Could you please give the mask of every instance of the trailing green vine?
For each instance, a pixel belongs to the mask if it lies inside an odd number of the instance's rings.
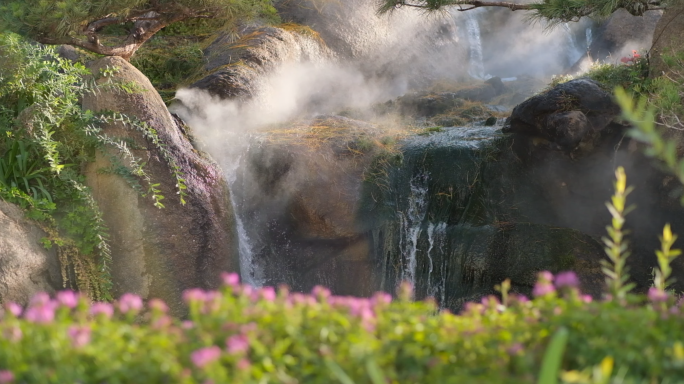
[[[175,176],[180,203],[185,204],[186,188],[184,176],[169,150],[162,143],[156,131],[143,122],[115,112],[94,113],[82,110],[80,102],[85,93],[96,94],[103,91],[140,92],[138,84],[115,81],[116,68],[105,68],[99,75],[108,81],[98,81],[84,65],[59,58],[53,48],[32,44],[13,34],[0,34],[0,103],[0,198],[19,205],[26,211],[26,215],[37,222],[47,234],[42,243],[48,248],[55,246],[60,260],[64,285],[88,293],[94,300],[109,300],[112,283],[110,271],[112,261],[108,231],[98,207],[81,171],[85,163],[93,161],[97,151],[105,154],[112,165],[109,171],[123,177],[140,195],[151,197],[158,208],[165,207],[161,202],[164,198],[157,183],[145,172],[145,163],[131,152],[129,140],[108,136],[102,129],[104,125],[118,123],[142,133],[143,137],[157,149]]]

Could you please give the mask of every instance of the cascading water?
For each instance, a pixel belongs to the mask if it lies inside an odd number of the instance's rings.
[[[593,41],[593,33],[591,27],[587,27],[585,32],[586,38],[587,47],[588,49],[591,45]]]
[[[567,42],[566,43],[568,47],[567,54],[568,59],[568,63],[571,65],[581,58],[584,53],[582,49],[581,51],[573,33],[568,23],[562,23],[561,25]]]
[[[469,45],[469,68],[468,72],[470,76],[479,79],[485,79],[486,77],[483,61],[483,52],[479,22],[475,13],[476,12],[465,12],[467,37]]]
[[[418,241],[422,231],[423,222],[427,213],[428,177],[428,173],[422,173],[413,177],[410,183],[410,192],[407,212],[398,212],[400,222],[401,232],[400,246],[402,254],[402,262],[404,266],[402,273],[402,280],[408,281],[415,285],[417,262]]]
[[[439,303],[444,303],[446,298],[447,268],[447,258],[443,257],[445,250],[447,224],[443,222],[437,224],[429,223],[428,228],[428,237],[429,247],[427,253],[429,261],[429,267],[427,279],[427,295],[430,297],[436,297],[439,293]],[[433,279],[433,274],[435,271],[435,262],[441,259],[442,263],[439,267],[440,275],[437,279]]]
[[[240,274],[243,282],[254,287],[260,287],[264,285],[265,281],[264,273],[256,262],[254,256],[252,243],[243,221],[241,211],[241,206],[235,193],[238,173],[241,168],[244,171],[240,166],[242,156],[240,155],[231,162],[226,173],[226,177],[229,191],[231,195],[231,203],[235,216],[236,226],[238,237],[238,245],[240,261]]]

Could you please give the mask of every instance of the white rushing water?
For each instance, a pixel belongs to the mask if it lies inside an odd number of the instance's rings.
[[[586,38],[587,47],[588,49],[591,45],[593,41],[593,33],[591,27],[587,27],[585,32]]]
[[[241,155],[231,162],[226,174],[227,182],[231,198],[231,203],[235,217],[238,237],[238,241],[240,265],[240,273],[242,282],[257,288],[263,286],[265,282],[264,274],[254,257],[252,243],[243,221],[241,211],[241,207],[237,200],[237,196],[234,192],[236,188],[237,175],[240,169]]]
[[[484,66],[483,51],[481,39],[481,33],[478,19],[476,13],[472,11],[461,13],[465,14],[466,22],[466,28],[469,47],[469,68],[468,72],[470,76],[479,79],[485,79],[486,77]]]
[[[584,53],[584,51],[580,49],[576,39],[568,23],[562,23],[561,25],[566,39],[566,43],[568,47],[567,55],[568,57],[568,61],[571,65],[581,58]]]
[[[428,179],[428,173],[422,173],[413,177],[410,182],[410,194],[408,204],[408,208],[406,212],[399,212],[399,216],[401,232],[400,247],[402,258],[403,267],[402,274],[402,281],[408,281],[414,285],[416,276],[418,243],[422,230],[422,224],[427,213]]]
[[[429,261],[429,269],[427,285],[428,289],[427,294],[428,297],[435,297],[435,299],[439,293],[440,304],[441,306],[445,302],[446,280],[446,275],[447,269],[446,267],[447,259],[444,255],[444,247],[446,239],[446,234],[447,224],[442,222],[437,224],[429,223],[428,228],[428,237],[429,247],[427,253]],[[433,274],[435,270],[435,259],[432,255],[436,256],[441,255],[442,263],[439,276],[433,279]]]

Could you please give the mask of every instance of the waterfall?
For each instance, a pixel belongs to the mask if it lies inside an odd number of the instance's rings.
[[[585,32],[586,36],[587,49],[589,49],[593,41],[593,33],[591,27],[588,27]]]
[[[422,231],[422,225],[427,213],[428,177],[428,173],[422,173],[413,177],[410,182],[410,192],[408,204],[408,209],[404,212],[399,212],[399,218],[401,231],[400,246],[403,267],[402,274],[402,280],[408,281],[415,285],[417,262],[418,241]]]
[[[440,305],[444,304],[446,297],[445,293],[447,277],[446,275],[447,267],[446,269],[447,258],[443,256],[445,252],[444,247],[446,239],[446,234],[447,224],[443,222],[437,224],[429,223],[428,228],[428,237],[429,247],[427,252],[429,263],[429,267],[427,285],[427,297],[436,297],[439,292]],[[436,259],[442,259],[442,266],[439,268],[440,276],[433,283],[433,272],[435,272],[435,258],[433,258],[433,251],[435,256],[440,256]]]
[[[234,192],[237,187],[238,171],[241,167],[240,166],[242,155],[240,155],[231,162],[226,173],[226,177],[229,191],[231,196],[231,203],[235,218],[238,237],[238,245],[240,265],[240,275],[243,282],[254,287],[259,287],[263,286],[265,282],[264,273],[254,259],[253,248],[251,240],[242,219],[241,204],[239,204],[237,196]]]
[[[575,37],[570,28],[569,23],[562,23],[561,25],[564,32],[565,37],[567,41],[568,50],[567,52],[568,62],[571,66],[580,59],[584,53],[583,50],[580,50]]]
[[[465,12],[467,37],[469,44],[469,75],[478,79],[485,79],[486,76],[483,61],[483,50],[481,40],[481,36],[479,23],[474,12],[470,11],[471,12]]]

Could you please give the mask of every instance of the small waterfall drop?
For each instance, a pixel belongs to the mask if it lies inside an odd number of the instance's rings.
[[[593,41],[593,33],[591,27],[588,27],[585,32],[586,37],[587,49],[590,47]]]
[[[479,22],[474,11],[465,12],[467,37],[468,38],[470,59],[469,60],[469,68],[468,72],[470,76],[479,79],[485,79],[486,77],[483,61],[483,52]]]
[[[429,247],[427,253],[429,261],[429,267],[427,283],[427,297],[435,297],[439,294],[439,301],[440,305],[445,302],[446,280],[446,272],[447,270],[446,265],[447,259],[444,255],[444,247],[446,239],[446,234],[447,224],[443,222],[437,224],[429,223],[428,228],[428,237]],[[442,264],[438,269],[441,275],[433,277],[436,266],[434,261],[442,259]]]
[[[240,275],[243,282],[257,288],[263,286],[265,282],[264,273],[255,261],[254,256],[252,243],[243,221],[242,216],[241,207],[235,193],[238,176],[242,155],[240,155],[232,161],[226,173],[226,177],[229,191],[231,196],[231,203],[235,217],[238,240],[238,245],[240,264]]]
[[[399,217],[401,232],[400,246],[402,257],[403,268],[402,273],[402,280],[408,281],[415,285],[417,264],[418,241],[423,230],[422,225],[427,213],[428,193],[428,173],[421,173],[412,178],[410,184],[410,192],[408,204],[408,209],[404,212],[398,212]]]
[[[581,58],[585,51],[579,49],[579,46],[573,33],[568,23],[562,23],[561,25],[566,39],[566,43],[568,48],[567,53],[568,63],[571,65]]]

